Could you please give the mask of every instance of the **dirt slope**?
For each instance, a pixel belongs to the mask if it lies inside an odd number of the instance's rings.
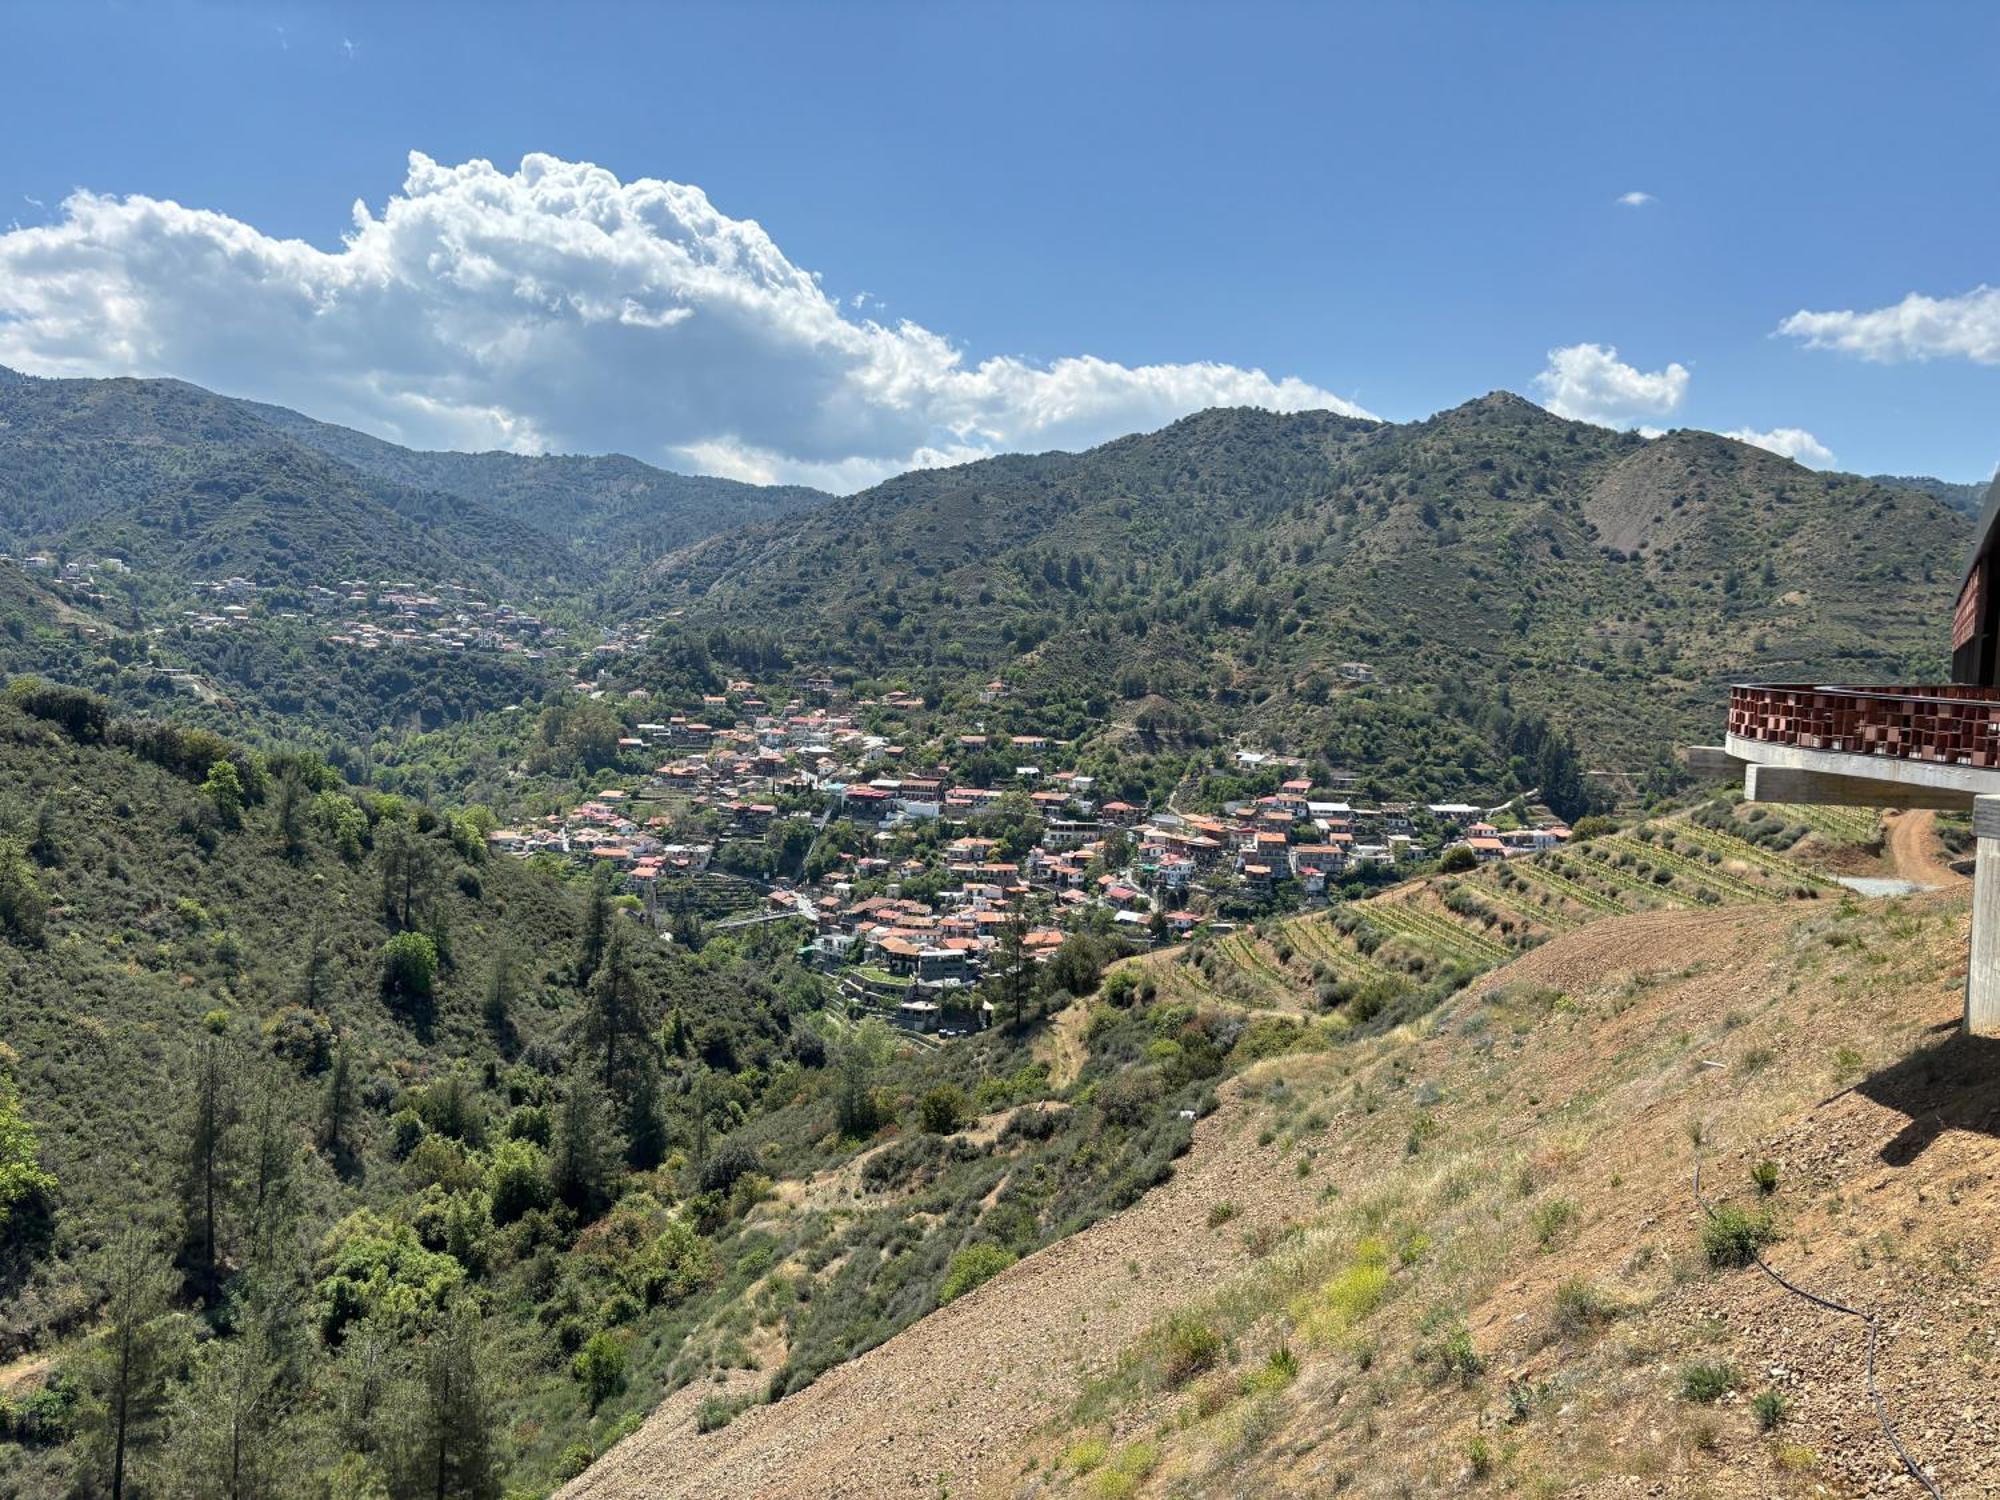
[[[1824,1293],[1880,1314],[1879,1384],[1909,1443],[1955,1500],[2000,1490],[2000,1044],[1956,1037],[1967,923],[1963,885],[1906,901],[1829,900],[1612,918],[1553,940],[1399,1033],[1266,1064],[1231,1087],[1172,1181],[1128,1211],[1029,1259],[802,1393],[699,1436],[686,1392],[570,1487],[566,1496],[1360,1496],[1402,1499],[1488,1489],[1537,1496],[1917,1496],[1874,1423],[1861,1379],[1862,1326],[1793,1299],[1755,1270],[1710,1267],[1688,1173],[1699,1149],[1712,1196],[1774,1217],[1773,1263]],[[1120,1359],[1169,1311],[1213,1326],[1227,1351],[1221,1367],[1171,1386]],[[1710,1367],[1726,1389],[1712,1402],[1687,1395],[1690,1373]],[[1750,1165],[1774,1163],[1777,1191],[1759,1196]],[[1282,1346],[1294,1367],[1267,1379],[1265,1353]],[[1779,1415],[1767,1432],[1751,1408],[1768,1391]],[[1226,1198],[1240,1213],[1212,1230],[1208,1210]],[[1358,1301],[1356,1271],[1371,1264],[1380,1284]],[[1440,1353],[1455,1326],[1466,1357]],[[1085,1376],[1110,1374],[1080,1406]]]
[[[974,1493],[1018,1471],[1016,1449],[1037,1426],[1066,1409],[1088,1374],[1102,1369],[1158,1315],[1196,1295],[1216,1276],[1247,1265],[1246,1231],[1271,1230],[1309,1211],[1318,1185],[1281,1168],[1277,1146],[1259,1145],[1249,1131],[1239,1079],[1216,1112],[1198,1124],[1192,1149],[1173,1179],[1127,1211],[1029,1257],[978,1289],[776,1406],[753,1407],[717,1433],[698,1434],[692,1419],[706,1388],[679,1392],[643,1427],[561,1492],[566,1500],[665,1500],[669,1497],[884,1497]],[[1209,1210],[1226,1199],[1238,1210],[1222,1228],[1208,1228]]]

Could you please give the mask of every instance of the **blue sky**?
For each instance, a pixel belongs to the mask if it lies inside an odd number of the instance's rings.
[[[1405,420],[1502,386],[1619,424],[1806,433],[1842,468],[1986,478],[2000,455],[2000,299],[1979,299],[1999,257],[2000,8],[1836,5],[1237,5],[240,6],[17,3],[0,13],[1,133],[0,360],[45,373],[175,373],[417,441],[467,446],[615,447],[683,467],[850,486],[899,466],[1009,447],[1074,446],[1214,398],[1300,406],[1330,398]],[[383,232],[377,255],[300,267],[276,243],[293,237],[337,255],[357,198],[376,215],[413,190],[412,150],[446,170],[483,158],[498,178],[431,177],[421,226]],[[670,266],[577,249],[563,219],[580,200],[659,225]],[[227,217],[196,226],[106,209],[84,223],[62,201],[74,190],[166,201]],[[530,153],[604,169],[586,184],[516,170]],[[625,192],[643,178],[697,186],[707,203],[638,201]],[[1553,350],[1588,345],[1565,385],[1537,384]],[[627,316],[601,314],[625,274],[646,283]],[[750,280],[689,283],[718,251]],[[540,320],[531,339],[507,337],[525,295]],[[794,277],[812,272],[838,327]],[[1838,315],[1778,332],[1799,311]]]

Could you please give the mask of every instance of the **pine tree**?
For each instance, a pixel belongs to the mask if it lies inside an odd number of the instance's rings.
[[[58,833],[57,809],[54,798],[50,797],[43,800],[38,808],[34,834],[27,850],[37,863],[45,867],[58,865],[61,861],[61,851]]]
[[[113,1241],[106,1258],[107,1291],[101,1337],[87,1368],[85,1384],[89,1397],[85,1410],[86,1435],[97,1452],[110,1500],[123,1500],[127,1489],[136,1437],[151,1418],[159,1401],[168,1340],[166,1316],[171,1274],[157,1244],[137,1228],[129,1226]]]
[[[490,1397],[486,1355],[472,1308],[462,1304],[447,1315],[416,1351],[402,1405],[409,1418],[396,1458],[393,1491],[398,1500],[496,1500],[502,1490],[493,1448],[494,1415]]]
[[[1008,916],[1000,931],[995,970],[996,985],[1003,1008],[1012,1009],[1014,1029],[1019,1030],[1025,1023],[1025,1009],[1034,987],[1034,966],[1025,946],[1028,930],[1026,910],[1017,906]]]
[[[516,995],[517,980],[516,975],[517,959],[512,944],[503,941],[497,948],[492,961],[483,1008],[483,1018],[490,1035],[504,1045],[512,1038],[512,1010]]]
[[[601,1055],[600,1082],[609,1093],[620,1089],[625,1071],[644,1071],[649,1063],[642,1050],[650,1030],[651,996],[636,969],[623,926],[613,929],[588,992],[588,1007],[585,1013],[585,1042]]]
[[[400,820],[385,820],[378,838],[378,848],[381,855],[384,911],[400,930],[413,930],[428,903],[435,863],[429,842]]]
[[[550,1183],[557,1197],[579,1213],[594,1217],[605,1202],[611,1174],[611,1156],[602,1095],[592,1079],[582,1074],[572,1074],[558,1117],[550,1157]]]
[[[189,1058],[186,1109],[186,1149],[183,1180],[184,1237],[182,1257],[195,1293],[211,1298],[218,1286],[220,1222],[229,1185],[230,1151],[237,1112],[231,1053],[223,1038],[206,1034],[195,1043]]]
[[[274,819],[279,835],[282,852],[288,859],[297,859],[305,852],[306,810],[309,799],[308,790],[296,769],[288,768],[277,780],[273,800]]]
[[[298,1372],[282,1314],[269,1298],[259,1297],[243,1310],[233,1337],[213,1339],[195,1357],[187,1375],[172,1392],[167,1434],[157,1470],[161,1494],[214,1496],[218,1500],[274,1500],[293,1491],[294,1456],[289,1423]]]
[[[300,1004],[311,1010],[322,1010],[331,994],[332,976],[331,956],[327,945],[323,918],[316,913],[311,931],[300,982]]]
[[[580,982],[588,984],[595,974],[604,957],[610,936],[613,911],[608,873],[600,868],[593,876],[581,936],[577,967]]]
[[[661,1112],[657,1069],[648,1062],[637,1069],[624,1106],[627,1164],[635,1170],[649,1170],[659,1165],[666,1155],[667,1143],[665,1123]]]
[[[274,1067],[260,1067],[253,1083],[242,1207],[251,1254],[260,1260],[269,1256],[297,1215],[296,1178],[297,1131],[287,1110],[279,1076]]]
[[[347,1129],[353,1111],[354,1097],[349,1046],[343,1039],[336,1047],[329,1071],[322,1102],[319,1132],[319,1140],[322,1150],[337,1158],[346,1154],[349,1148]]]
[[[712,1094],[710,1077],[706,1066],[697,1066],[690,1091],[692,1115],[694,1164],[698,1169],[707,1163],[710,1144],[710,1125],[708,1115]],[[680,1018],[676,1012],[677,1025]]]

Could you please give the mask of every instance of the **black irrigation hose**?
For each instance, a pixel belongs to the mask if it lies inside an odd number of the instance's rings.
[[[1752,1260],[1766,1275],[1788,1292],[1823,1309],[1862,1320],[1867,1330],[1866,1361],[1866,1387],[1881,1429],[1907,1470],[1928,1492],[1934,1500],[1944,1500],[1943,1491],[1905,1447],[1892,1420],[1876,1380],[1876,1357],[1879,1329],[1877,1316],[1810,1291],[1794,1283],[1767,1263],[1753,1246],[1749,1252]],[[1710,1221],[1716,1217],[1716,1210],[1701,1196],[1701,1159],[1697,1149],[1694,1163],[1693,1198]]]

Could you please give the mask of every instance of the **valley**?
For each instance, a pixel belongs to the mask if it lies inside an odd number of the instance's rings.
[[[1699,783],[1675,751],[1712,736],[1733,677],[1908,681],[1933,673],[1969,521],[1938,487],[1817,472],[1716,435],[1613,433],[1498,392],[1417,423],[1218,409],[1097,448],[915,471],[849,496],[681,477],[628,460],[421,452],[174,381],[0,381],[0,1192],[0,1495],[147,1494],[198,1493],[224,1451],[254,1449],[253,1497],[1440,1493],[1482,1483],[1534,1494],[1871,1492],[1889,1472],[1852,1390],[1851,1345],[1707,1250],[1688,1186],[1698,1147],[1724,1200],[1836,1290],[1884,1307],[1883,1389],[1956,1493],[1980,1474],[1977,1047],[1931,1036],[1964,963],[1963,818],[1759,801]],[[1910,1366],[1946,1353],[1941,1304],[1965,1312],[1935,1391]]]

